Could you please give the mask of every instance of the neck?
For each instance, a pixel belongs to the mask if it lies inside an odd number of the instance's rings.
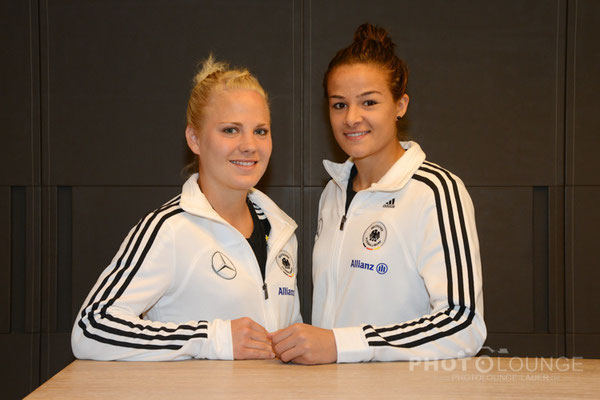
[[[399,142],[395,140],[394,145],[387,146],[377,154],[366,157],[353,160],[357,169],[357,174],[353,183],[353,190],[358,191],[369,188],[374,183],[378,182],[389,170],[394,164],[405,152]]]
[[[251,236],[253,229],[252,217],[246,203],[247,191],[237,190],[231,190],[225,191],[221,188],[215,188],[210,185],[202,183],[201,177],[199,177],[198,184],[201,190],[214,210],[226,221],[239,231],[243,236],[247,238]]]

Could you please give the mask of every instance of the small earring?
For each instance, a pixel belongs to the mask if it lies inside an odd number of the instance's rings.
[[[403,118],[401,116],[397,116],[397,121],[399,121]]]

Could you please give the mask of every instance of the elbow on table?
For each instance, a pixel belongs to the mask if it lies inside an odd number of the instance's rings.
[[[93,355],[92,355],[90,350],[91,344],[89,343],[90,339],[85,336],[83,330],[78,324],[79,321],[76,321],[71,334],[71,346],[73,354],[77,359],[94,359]]]
[[[477,313],[474,319],[467,329],[467,342],[464,347],[464,357],[471,357],[476,355],[481,349],[487,337],[487,331],[485,323],[481,315]]]
[[[111,352],[106,350],[106,345],[92,338],[87,337],[84,331],[79,324],[79,319],[74,326],[71,335],[71,346],[73,354],[77,359],[84,359],[105,361],[112,360],[110,356]]]

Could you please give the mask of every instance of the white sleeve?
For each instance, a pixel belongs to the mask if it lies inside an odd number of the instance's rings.
[[[423,279],[430,298],[430,313],[410,321],[404,321],[388,326],[365,326],[334,329],[339,362],[410,360],[427,360],[473,356],[479,351],[485,340],[487,334],[483,316],[483,304],[481,266],[473,205],[464,185],[457,177],[433,164],[425,163],[413,177],[428,187],[431,201],[424,204],[420,226],[415,227],[415,239],[419,241],[417,259],[417,269]]]
[[[167,291],[172,281],[174,262],[174,250],[173,235],[167,219],[182,211],[175,203],[168,204],[149,214],[131,230],[111,263],[103,272],[86,299],[75,321],[71,338],[72,349],[75,356],[82,359],[109,360],[150,360],[155,361],[197,358],[233,359],[230,322],[221,320],[205,321],[191,321],[179,323],[151,321],[141,318]]]

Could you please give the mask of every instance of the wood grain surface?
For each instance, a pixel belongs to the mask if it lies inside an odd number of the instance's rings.
[[[195,360],[175,362],[104,362],[76,360],[28,396],[27,399],[64,399],[68,398],[103,399],[183,399],[192,398],[239,399],[289,399],[404,398],[484,399],[507,398],[541,398],[548,399],[571,398],[600,398],[600,360],[555,358],[510,358],[480,357],[445,361],[342,364],[315,366],[302,366],[282,363],[278,360],[252,361],[229,361]]]

